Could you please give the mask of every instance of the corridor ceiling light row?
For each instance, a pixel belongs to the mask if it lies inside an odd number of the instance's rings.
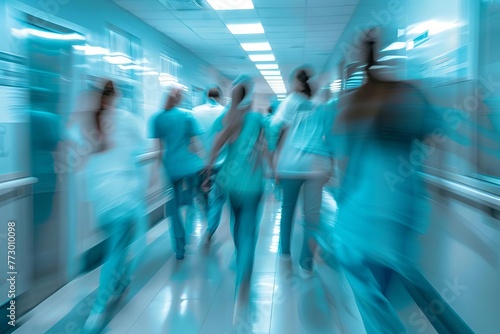
[[[263,27],[261,23],[253,23],[251,24],[227,24],[226,26],[230,32],[234,35],[239,35],[258,34],[264,34],[265,32]]]
[[[252,0],[206,0],[211,7],[215,10],[237,10],[254,9],[254,6]]]

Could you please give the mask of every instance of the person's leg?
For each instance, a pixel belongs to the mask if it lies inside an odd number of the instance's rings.
[[[235,243],[237,248],[236,253],[237,268],[235,298],[240,302],[245,302],[248,296],[250,285],[250,281],[253,269],[253,265],[258,226],[258,217],[260,216],[259,205],[262,194],[250,194],[243,197],[241,194],[230,196],[231,205],[234,209],[235,218],[234,235]]]
[[[168,207],[171,215],[172,225],[172,230],[173,242],[175,246],[176,255],[177,259],[181,259],[184,257],[185,237],[185,230],[181,218],[180,210],[182,205],[183,197],[183,179],[173,180],[174,195],[173,199],[169,203]]]
[[[406,332],[405,327],[399,318],[394,308],[384,295],[377,279],[374,273],[386,272],[387,268],[376,262],[368,259],[359,251],[351,246],[342,242],[337,248],[337,255],[345,271],[346,277],[351,287],[367,333],[379,334],[392,333],[398,334]]]
[[[282,210],[281,214],[280,229],[280,248],[281,254],[290,254],[290,249],[292,227],[295,209],[300,190],[303,180],[293,179],[282,179],[280,183],[283,193]]]
[[[208,234],[207,236],[209,241],[217,229],[220,223],[221,218],[224,204],[226,202],[227,198],[226,194],[217,182],[215,182],[215,176],[213,176],[212,185],[208,197],[207,227],[206,231]]]
[[[259,207],[262,194],[258,193],[259,194],[248,194],[240,204],[240,221],[239,228],[236,235],[239,244],[237,257],[239,270],[238,271],[238,281],[249,283],[253,268],[255,248],[258,236],[258,231],[260,212]]]
[[[239,239],[238,239],[240,223],[241,223],[241,213],[240,200],[237,196],[233,196],[229,195],[230,204],[231,210],[233,217],[231,224],[232,226],[231,230],[235,246],[236,252],[238,252],[239,246]]]
[[[101,270],[99,286],[97,290],[96,298],[95,302],[84,327],[84,333],[98,333],[105,321],[106,314],[112,300],[117,300],[128,285],[128,281],[124,279],[129,271],[127,261],[127,248],[132,240],[133,232],[132,220],[119,220],[113,222],[110,227],[107,251],[107,259]]]
[[[300,258],[300,264],[302,268],[309,271],[312,270],[313,257],[316,244],[314,233],[319,230],[321,205],[322,201],[322,194],[323,186],[327,180],[319,179],[312,179],[310,180],[305,180],[303,187],[304,189],[304,214],[305,218],[304,231],[304,237],[301,255]]]

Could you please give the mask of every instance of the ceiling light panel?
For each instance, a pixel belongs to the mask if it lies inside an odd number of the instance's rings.
[[[275,70],[279,69],[279,66],[276,64],[256,64],[257,69],[262,70]]]
[[[207,1],[211,7],[215,10],[237,10],[254,9],[253,1],[249,0],[207,0]]]
[[[267,42],[261,42],[257,43],[241,43],[241,47],[246,51],[268,51],[272,50],[270,44]]]
[[[275,61],[275,56],[272,54],[252,54],[254,55],[249,55],[250,60],[256,62],[264,62]]]
[[[260,71],[263,76],[271,76],[275,75],[277,76],[281,75],[281,72],[278,70],[262,70]]]
[[[230,32],[235,35],[257,34],[261,34],[265,33],[264,29],[261,23],[254,23],[250,24],[227,24],[227,27]]]

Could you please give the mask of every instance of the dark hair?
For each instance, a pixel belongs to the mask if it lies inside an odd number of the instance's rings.
[[[304,69],[302,69],[298,71],[296,75],[297,80],[303,84],[304,86],[303,90],[299,91],[304,94],[310,98],[312,95],[312,91],[309,84],[308,83],[309,79],[310,79],[308,74],[307,73]]]
[[[111,81],[107,81],[103,89],[100,100],[100,104],[99,108],[95,113],[95,122],[96,128],[100,135],[101,134],[102,134],[101,124],[101,120],[102,114],[104,110],[104,105],[106,101],[110,98],[115,97],[116,93],[113,82]]]
[[[211,88],[208,92],[208,97],[211,98],[217,99],[220,98],[220,90],[217,88]]]
[[[366,32],[366,39],[365,44],[367,51],[367,64],[365,68],[365,72],[366,72],[368,77],[371,77],[370,71],[369,71],[373,66],[377,64],[376,60],[375,59],[375,49],[374,51],[376,41],[374,36],[373,35],[375,31],[379,28],[375,27]]]

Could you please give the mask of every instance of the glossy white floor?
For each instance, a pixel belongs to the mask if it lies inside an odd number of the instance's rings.
[[[222,333],[363,333],[364,331],[348,287],[340,276],[333,270],[320,263],[316,265],[314,277],[304,279],[298,274],[297,255],[300,248],[301,229],[299,224],[295,231],[291,261],[282,260],[277,254],[279,234],[280,205],[271,194],[265,201],[255,259],[254,274],[252,280],[250,302],[251,311],[243,316],[235,312],[234,293],[235,289],[234,248],[228,224],[228,213],[224,212],[222,223],[209,250],[199,245],[200,236],[206,225],[198,219],[190,226],[192,238],[184,260],[178,262],[173,255],[166,219],[146,235],[148,245],[144,258],[137,272],[128,295],[116,305],[104,333],[163,333],[182,334],[199,333],[203,334]],[[99,268],[70,283],[21,319],[17,333],[78,333],[90,309],[91,301],[98,283]]]

